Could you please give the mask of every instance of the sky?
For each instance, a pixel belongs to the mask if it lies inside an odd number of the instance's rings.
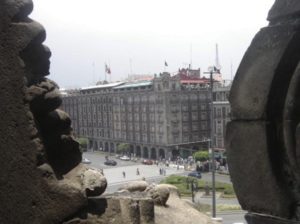
[[[216,44],[218,44],[219,54],[219,59],[224,79],[232,79],[243,56],[255,34],[263,27],[268,25],[266,17],[275,0],[127,0],[34,0],[34,10],[30,17],[39,22],[45,27],[47,34],[46,44],[52,50],[50,74],[49,78],[55,81],[63,88],[77,88],[90,85],[105,79],[105,63],[109,65],[112,74],[107,76],[107,80],[116,81],[124,79],[130,74],[159,74],[165,70],[173,74],[180,68],[187,67],[190,63],[193,69],[201,68],[201,72],[207,71],[208,67],[215,64],[216,58]],[[169,66],[164,68],[165,60]]]

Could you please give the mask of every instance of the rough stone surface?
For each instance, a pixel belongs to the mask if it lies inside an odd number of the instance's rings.
[[[272,94],[273,86],[278,85],[277,90],[284,88],[283,83],[288,80],[293,73],[300,57],[298,53],[300,50],[300,42],[299,44],[300,33],[291,25],[284,25],[286,26],[274,27],[268,27],[261,30],[255,37],[252,42],[250,47],[245,54],[239,67],[231,89],[230,98],[232,119],[237,120],[248,120],[267,119],[267,108],[269,103],[269,96]],[[274,96],[279,103],[284,101],[286,95],[278,95],[279,96]]]
[[[261,215],[248,213],[248,214],[245,215],[245,219],[247,220],[248,224],[297,224],[300,222],[296,221],[295,221],[284,219],[277,217],[266,215]]]
[[[300,145],[299,140],[300,134],[299,127],[300,119],[299,115],[300,109],[299,97],[300,93],[300,31],[300,2],[296,0],[277,0],[269,13],[270,25],[262,30],[257,34],[246,52],[237,72],[230,95],[230,101],[232,108],[232,120],[227,127],[226,140],[226,147],[228,154],[228,164],[235,190],[243,208],[257,214],[248,219],[249,223],[282,223],[277,220],[282,220],[286,223],[300,222]]]
[[[88,198],[88,205],[78,213],[77,213],[75,218],[64,223],[71,223],[106,224],[110,223],[117,224],[123,224],[127,223],[138,224],[155,224],[154,205],[152,198],[148,197],[146,193],[138,192],[134,193],[124,192],[117,192],[112,194],[106,195],[96,198]]]
[[[180,194],[178,188],[176,186],[169,184],[159,184],[160,187],[164,187],[168,188],[168,189],[171,195],[172,194],[173,194],[179,197],[180,197]]]
[[[83,195],[85,195],[89,197],[101,195],[105,190],[107,186],[107,182],[106,179],[103,174],[103,171],[95,168],[91,168],[86,166],[82,164],[79,165],[75,167],[75,168],[65,175],[63,177],[63,182],[67,182],[75,188],[81,191]]]
[[[160,206],[156,205],[155,208],[155,223],[160,224],[180,223],[197,224],[217,224],[217,222],[212,221],[211,218],[201,213],[194,208],[187,202],[181,200],[179,196],[175,193],[177,191],[172,191],[168,200],[166,206]]]
[[[0,206],[0,223],[24,223],[37,224],[60,223],[70,217],[88,204],[85,189],[92,189],[93,194],[99,195],[105,190],[106,182],[101,172],[89,176],[87,172],[81,174],[79,169],[70,173],[81,161],[81,154],[77,143],[73,138],[70,126],[70,120],[65,113],[56,109],[61,105],[61,100],[56,83],[45,78],[49,73],[49,58],[51,54],[50,50],[42,44],[46,37],[45,31],[40,24],[28,18],[33,8],[32,0],[0,0],[0,98],[1,102],[0,111],[0,149],[1,153],[0,162],[1,166],[0,173],[0,199],[2,206]],[[84,179],[78,179],[77,186],[73,180],[82,175]],[[69,178],[63,178],[65,174]]]
[[[160,205],[165,206],[169,197],[170,193],[168,186],[164,185],[155,185],[153,186],[149,186],[146,190],[146,191],[153,200],[155,204],[156,205]]]
[[[142,192],[142,191],[146,190],[146,188],[150,185],[145,181],[133,181],[129,182],[124,185],[119,189],[122,190],[126,190],[130,192],[138,191]]]
[[[284,173],[280,173],[280,169],[274,171],[272,163],[275,163],[278,168],[284,164],[277,160],[276,150],[268,149],[268,142],[267,135],[268,123],[261,121],[254,121],[250,122],[240,121],[234,121],[227,125],[227,148],[229,148],[228,153],[228,163],[234,188],[237,195],[239,195],[239,201],[243,209],[260,213],[264,213],[287,217],[290,216],[290,209],[295,202],[295,200],[290,192],[289,186],[285,182]]]
[[[268,16],[268,20],[271,21],[276,21],[284,19],[290,19],[299,16],[300,12],[300,2],[297,0],[276,0],[275,4],[273,6],[269,12]]]
[[[148,196],[147,192],[117,192],[107,195],[103,195],[97,198],[88,198],[88,206],[75,215],[78,216],[63,223],[68,224],[96,224],[106,224],[110,223],[117,224],[125,224],[129,223],[136,224],[161,224],[180,223],[203,224],[217,224],[211,220],[209,217],[199,212],[188,203],[180,199],[178,195],[178,189],[173,186],[164,184],[163,187],[169,187],[169,190],[172,192],[166,206],[154,205],[154,201]]]

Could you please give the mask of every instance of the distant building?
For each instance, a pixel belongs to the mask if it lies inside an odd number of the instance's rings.
[[[218,84],[214,86],[213,93],[213,103],[214,117],[213,140],[214,146],[215,148],[220,150],[221,151],[225,150],[225,143],[226,125],[230,120],[230,113],[231,109],[229,101],[228,101],[230,89],[231,87],[231,83],[227,84],[221,83],[223,84],[219,83]]]
[[[143,74],[145,75],[139,74],[132,74],[134,75],[129,75],[127,79],[125,80],[129,82],[142,81],[151,81],[154,77],[154,75],[147,75]]]
[[[71,115],[75,135],[89,138],[89,147],[94,150],[101,150],[115,152],[118,144],[125,142],[130,144],[131,153],[139,157],[155,159],[164,158],[174,158],[179,155],[186,157],[192,154],[193,150],[197,150],[200,147],[207,148],[210,135],[210,108],[211,98],[209,90],[209,79],[200,77],[200,70],[181,69],[174,77],[167,73],[163,73],[149,81],[105,84],[81,89],[71,94],[64,95],[63,100],[63,108]],[[219,110],[217,104],[213,104],[216,109],[216,120]],[[219,126],[215,125],[217,131]],[[220,94],[216,92],[216,97]],[[216,136],[216,142],[219,140]]]

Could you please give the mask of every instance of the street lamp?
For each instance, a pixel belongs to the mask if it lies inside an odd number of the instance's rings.
[[[212,173],[212,217],[215,218],[216,216],[216,201],[215,182],[215,152],[213,144],[213,140],[214,132],[213,134],[214,123],[213,104],[213,75],[216,71],[215,67],[214,66],[210,66],[208,69],[208,72],[204,72],[204,74],[210,74],[210,92],[211,102],[210,121],[211,119],[210,125],[211,123],[210,132],[210,139],[209,143],[211,151],[212,159],[211,157],[212,165],[211,169]]]

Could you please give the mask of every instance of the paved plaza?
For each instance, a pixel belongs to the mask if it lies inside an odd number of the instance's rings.
[[[108,183],[108,185],[135,180],[142,180],[140,179],[144,178],[147,180],[151,180],[152,178],[156,178],[168,176],[174,174],[180,174],[184,173],[184,170],[182,169],[177,170],[176,168],[172,168],[163,166],[151,165],[144,165],[140,164],[138,165],[134,165],[123,167],[104,168],[103,170],[104,174],[107,179]],[[165,169],[166,173],[166,175],[160,175],[159,169],[161,168]],[[137,175],[137,168],[139,171],[140,175]],[[125,172],[125,177],[123,177],[123,172]]]

